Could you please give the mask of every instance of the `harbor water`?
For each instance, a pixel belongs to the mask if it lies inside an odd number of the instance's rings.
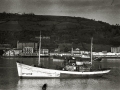
[[[88,78],[70,79],[19,79],[17,71],[16,62],[17,61],[22,62],[29,65],[37,65],[38,61],[38,58],[19,58],[15,57],[13,58],[0,58],[0,90],[41,90],[43,84],[47,83],[48,87],[47,86],[47,90],[120,90],[120,58],[114,59],[115,58],[109,59],[104,59],[100,62],[94,62],[102,65],[102,67],[106,68],[110,67],[111,68],[111,72],[109,74],[99,78]],[[52,68],[52,69],[56,68],[60,68],[63,64],[63,62],[61,61],[53,61],[52,59],[48,58],[41,58],[41,63],[43,67],[48,68]]]

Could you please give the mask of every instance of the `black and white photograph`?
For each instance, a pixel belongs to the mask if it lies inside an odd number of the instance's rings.
[[[120,90],[120,0],[0,0],[0,90]]]

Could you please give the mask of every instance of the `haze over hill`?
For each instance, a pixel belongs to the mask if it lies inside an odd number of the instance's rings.
[[[111,25],[107,23],[100,21],[96,21],[92,19],[88,19],[80,17],[59,16],[42,15],[26,14],[21,15],[17,14],[4,13],[0,13],[0,42],[1,44],[5,43],[9,43],[12,44],[13,47],[16,47],[16,43],[18,40],[21,41],[38,41],[38,40],[34,38],[37,37],[40,35],[40,30],[41,32],[43,37],[50,37],[50,39],[46,39],[42,40],[42,43],[43,47],[48,47],[51,49],[59,47],[57,46],[61,47],[61,51],[66,51],[70,50],[71,47],[78,47],[83,50],[89,50],[90,48],[90,40],[92,36],[94,39],[94,50],[97,51],[101,51],[105,50],[110,51],[110,47],[113,46],[119,46],[120,44],[120,26],[118,25]],[[61,46],[59,45],[60,43],[61,45]]]
[[[120,16],[119,18],[120,12],[120,0],[0,0],[0,12],[15,13],[33,13],[37,15],[49,15],[66,16],[71,16],[82,17],[92,19],[99,20],[110,23],[111,24],[115,25],[116,23],[119,24],[120,24]]]

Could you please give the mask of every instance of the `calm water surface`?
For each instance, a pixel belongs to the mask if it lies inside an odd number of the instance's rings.
[[[77,79],[19,79],[17,72],[16,63],[16,61],[18,61],[22,62],[26,64],[27,64],[31,65],[36,64],[37,66],[38,60],[37,58],[0,58],[0,90],[41,90],[41,88],[44,83],[47,83],[48,85],[48,86],[47,90],[120,90],[120,59],[105,59],[100,63],[102,66],[103,67],[108,67],[112,68],[110,73],[109,74],[104,76],[104,77],[99,78],[95,78]],[[62,62],[52,61],[51,59],[47,58],[42,58],[41,62],[44,67],[49,68],[53,68],[58,67],[63,65]],[[98,64],[97,62],[94,63]]]

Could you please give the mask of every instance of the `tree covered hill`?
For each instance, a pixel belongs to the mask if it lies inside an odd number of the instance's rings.
[[[3,13],[0,13],[0,42],[1,44],[6,43],[10,43],[14,47],[16,46],[16,42],[19,40],[20,41],[26,40],[24,41],[36,41],[35,37],[38,37],[40,34],[40,30],[42,34],[42,36],[46,37],[50,37],[50,39],[46,40],[42,40],[43,47],[44,46],[51,48],[56,48],[62,43],[65,48],[68,48],[67,43],[71,43],[71,47],[78,47],[82,49],[87,50],[89,49],[90,42],[90,38],[93,37],[94,37],[94,42],[95,50],[110,50],[110,47],[113,46],[119,46],[120,44],[120,27],[118,24],[114,25],[111,25],[105,22],[100,21],[96,21],[92,19],[88,19],[81,17],[60,16],[41,15],[27,14],[18,15],[20,14]]]

